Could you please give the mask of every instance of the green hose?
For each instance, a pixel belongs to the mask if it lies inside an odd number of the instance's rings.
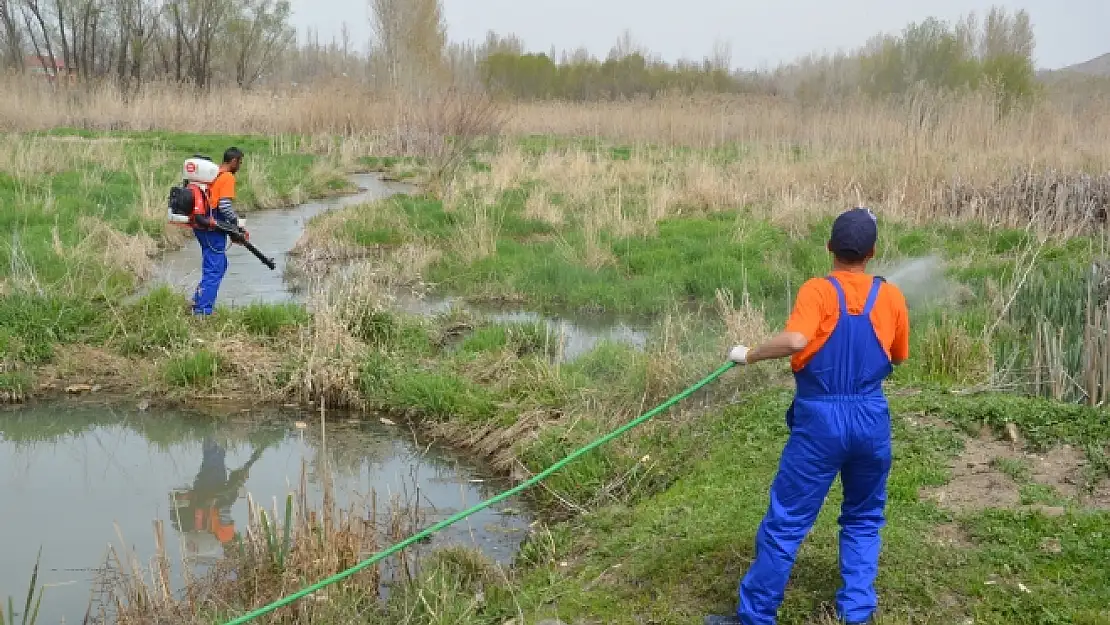
[[[432,526],[355,565],[350,568],[226,623],[225,625],[241,625],[348,577],[421,540],[481,510],[516,494],[536,484],[582,455],[616,438],[674,405],[716,379],[736,364],[730,361],[697,383],[643,415],[581,448],[524,482],[510,489],[439,522]]]

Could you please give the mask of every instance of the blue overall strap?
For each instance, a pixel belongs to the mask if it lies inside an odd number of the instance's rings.
[[[875,277],[862,313],[865,316],[869,316],[873,309],[883,281],[881,277]]]
[[[841,285],[831,274],[825,277],[832,285],[836,291],[838,299],[840,315],[848,316],[848,311],[846,303],[846,297]]]
[[[882,284],[886,280],[877,276],[874,277],[872,286],[870,290],[864,307],[861,313],[862,316],[869,316],[873,309]],[[839,310],[842,315],[849,315],[846,303],[846,297],[842,287],[837,279],[831,275],[825,277],[832,285],[836,291],[839,305]]]

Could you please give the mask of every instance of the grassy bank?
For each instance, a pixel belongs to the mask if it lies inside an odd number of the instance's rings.
[[[831,215],[843,207],[818,191],[846,172],[821,161],[787,166],[812,194],[803,203],[784,202],[773,187],[744,197],[729,181],[782,158],[529,139],[488,152],[489,171],[460,180],[444,197],[402,198],[332,213],[311,224],[305,247],[329,251],[326,257],[367,259],[390,284],[426,284],[479,301],[498,301],[578,315],[618,311],[656,320],[646,352],[606,344],[569,365],[558,364],[542,326],[486,326],[449,314],[428,325],[384,314],[359,328],[373,355],[356,368],[361,393],[371,407],[418,416],[428,430],[490,454],[506,471],[535,472],[713,370],[732,341],[757,341],[783,320],[794,288],[827,267],[823,246]],[[1087,213],[1052,213],[1012,199],[1023,193],[1004,166],[977,196],[991,208],[968,212],[936,191],[953,180],[922,178],[914,204],[878,207],[883,224],[879,269],[901,278],[913,305],[913,359],[894,379],[897,456],[882,572],[883,622],[1108,623],[1104,579],[1110,548],[1098,530],[1110,510],[1106,413],[1091,406],[1103,398],[1104,243],[1097,219]],[[731,609],[737,580],[747,562],[785,431],[782,368],[766,367],[732,376],[695,401],[553,477],[536,497],[560,523],[531,537],[510,580],[449,566],[413,588],[436,609],[393,616],[404,622],[498,622],[556,617],[568,622],[696,622],[705,611]],[[782,618],[785,623],[822,622],[837,583],[834,496],[801,555]]]
[[[301,246],[316,251],[315,262],[370,258],[392,284],[433,286],[433,291],[463,295],[475,303],[504,303],[583,317],[611,314],[656,321],[671,310],[715,312],[722,298],[751,301],[761,322],[780,325],[801,282],[828,269],[824,244],[833,215],[843,209],[846,198],[827,195],[826,189],[850,187],[852,178],[872,183],[857,191],[861,200],[881,196],[893,181],[884,178],[899,161],[896,153],[879,154],[874,168],[858,170],[828,154],[794,155],[794,148],[739,145],[730,149],[690,150],[532,137],[507,141],[475,155],[479,170],[459,179],[443,196],[399,196],[385,202],[335,211],[312,221]],[[911,175],[902,202],[874,204],[883,226],[875,269],[902,283],[915,308],[915,360],[905,381],[1016,389],[1095,404],[1104,396],[1103,343],[1099,337],[1106,313],[1105,243],[1098,208],[1110,198],[1098,167],[1014,175],[1015,160],[979,174],[982,186],[958,192],[961,167],[974,168],[973,160]],[[1045,205],[1037,196],[1071,184],[1071,194]]]
[[[1105,480],[1105,464],[1082,466],[1081,453],[1045,468],[1048,456],[1027,456],[978,432],[981,425],[1013,420],[1035,431],[1056,419],[1087,423],[1079,431],[1044,433],[1039,442],[1052,445],[1061,437],[1099,449],[1107,443],[1106,420],[1100,413],[996,396],[962,399],[925,394],[896,399],[896,454],[879,582],[883,623],[1000,623],[1107,623],[1105,578],[1110,547],[1103,532],[1109,500],[1105,481],[1094,496],[1085,492],[1084,474]],[[484,595],[495,598],[467,622],[497,622],[524,613],[526,622],[545,617],[607,623],[696,623],[705,612],[733,610],[737,581],[752,556],[754,535],[767,504],[766,494],[786,432],[782,416],[789,398],[779,391],[745,396],[739,404],[680,422],[668,419],[664,431],[640,437],[636,450],[644,459],[630,482],[656,485],[622,500],[590,508],[592,513],[552,529],[552,534],[534,538],[521,556],[525,565],[510,584],[484,579]],[[835,530],[839,493],[834,493],[799,556],[782,614],[783,623],[827,623],[838,579]],[[599,492],[596,484],[580,473],[560,484],[564,497],[586,501]],[[478,584],[470,584],[438,599],[453,606],[467,606]],[[1073,487],[1058,478],[1063,474],[1079,478]],[[975,476],[963,466],[975,461]]]
[[[327,143],[314,145],[291,138],[271,140],[257,137],[139,133],[93,134],[65,131],[40,133],[0,136],[0,200],[6,208],[0,218],[4,234],[0,249],[0,361],[3,365],[0,389],[14,397],[27,394],[32,368],[51,362],[59,345],[100,345],[122,336],[119,353],[128,354],[155,349],[188,327],[176,302],[148,302],[138,309],[122,303],[140,283],[151,277],[157,252],[190,243],[187,231],[166,223],[166,198],[170,186],[180,183],[180,162],[196,152],[218,159],[226,147],[236,144],[248,154],[237,187],[239,211],[295,204],[309,198],[339,192],[348,186],[342,170],[358,165]],[[173,318],[159,318],[155,311],[173,314]]]
[[[533,493],[549,521],[533,530],[513,571],[502,571],[467,552],[448,552],[427,561],[412,582],[392,588],[390,601],[379,605],[372,585],[351,585],[279,615],[277,622],[331,622],[360,612],[393,623],[502,623],[512,618],[615,623],[691,623],[709,609],[728,610],[738,577],[751,557],[752,543],[786,430],[782,415],[790,396],[775,381],[772,367],[732,372],[708,390],[627,436],[565,468]],[[896,452],[880,585],[885,623],[952,623],[972,618],[981,623],[1107,622],[1105,578],[1110,547],[1102,530],[1110,513],[1110,465],[1105,461],[1110,425],[1103,410],[999,393],[960,395],[935,384],[923,391],[913,379],[892,388]],[[673,318],[669,333],[658,332],[645,353],[620,345],[606,345],[570,364],[553,363],[543,328],[482,324],[456,314],[425,321],[378,312],[350,335],[368,347],[354,363],[359,398],[397,420],[409,415],[425,432],[489,457],[496,467],[519,478],[542,469],[708,372],[718,361],[713,338],[687,319]],[[834,493],[801,554],[783,615],[783,623],[818,623],[837,586]],[[233,615],[278,594],[264,593],[226,607]],[[1011,424],[1021,436],[1015,443],[1006,438]]]
[[[411,583],[394,588],[389,603],[374,603],[372,588],[355,585],[278,617],[284,622],[330,622],[369,610],[386,623],[502,623],[512,618],[617,623],[689,623],[709,609],[729,609],[738,577],[751,556],[751,546],[786,430],[782,415],[789,399],[782,370],[773,366],[733,372],[705,392],[553,476],[533,493],[549,524],[535,528],[512,571],[502,571],[465,552],[449,552],[430,560]],[[925,363],[902,369],[891,392],[896,423],[896,458],[880,587],[886,623],[951,623],[973,618],[982,623],[1106,622],[1104,580],[1110,549],[1100,529],[1110,514],[1110,466],[1106,461],[1110,422],[1102,409],[996,392],[968,393],[952,371],[935,364],[954,341],[937,326],[913,347]],[[542,324],[491,324],[456,310],[427,320],[388,312],[380,303],[315,313],[299,321],[291,313],[260,307],[225,317],[224,326],[205,330],[229,336],[248,334],[277,354],[282,346],[308,344],[306,336],[329,337],[331,359],[296,365],[306,355],[287,349],[288,385],[299,379],[299,392],[329,392],[328,402],[355,401],[399,419],[412,418],[429,434],[486,456],[496,467],[520,480],[666,398],[716,367],[731,337],[766,333],[757,310],[739,303],[734,314],[715,320],[678,310],[660,320],[645,351],[607,343],[569,364],[558,361],[558,344]],[[837,585],[834,494],[800,557],[783,616],[784,623],[818,622]],[[221,375],[206,382],[215,394],[232,384]],[[257,321],[290,315],[283,325]],[[351,291],[370,293],[370,281]],[[236,357],[235,348],[216,352]]]

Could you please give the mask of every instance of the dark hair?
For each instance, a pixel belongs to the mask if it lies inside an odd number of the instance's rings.
[[[223,163],[228,163],[236,159],[241,159],[244,155],[242,151],[236,147],[230,147],[224,152],[223,159]]]
[[[867,253],[860,253],[854,250],[844,250],[842,251],[834,251],[832,252],[835,259],[842,262],[852,264],[862,262],[866,257]]]

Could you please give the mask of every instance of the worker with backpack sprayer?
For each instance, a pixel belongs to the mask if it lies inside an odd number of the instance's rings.
[[[236,148],[229,148],[224,155],[224,165],[218,166],[205,156],[197,155],[186,160],[183,166],[183,184],[170,191],[168,219],[171,223],[191,227],[201,248],[202,256],[202,276],[193,296],[192,310],[195,315],[207,316],[213,313],[219,288],[228,266],[226,255],[229,240],[245,247],[272,270],[277,266],[249,242],[249,234],[244,227],[245,223],[232,208],[235,181],[234,175],[238,170],[243,154]]]

